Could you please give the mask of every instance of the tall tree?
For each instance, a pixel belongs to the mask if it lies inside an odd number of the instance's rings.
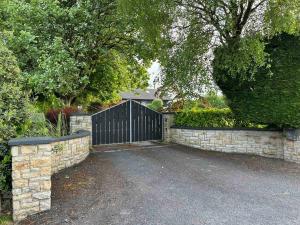
[[[202,91],[194,88],[210,80],[211,68],[211,62],[214,57],[213,50],[220,45],[226,47],[228,52],[223,57],[222,66],[229,71],[228,75],[233,76],[237,73],[242,73],[250,69],[252,75],[261,66],[267,63],[267,55],[264,50],[266,46],[262,40],[262,36],[270,36],[281,32],[296,33],[300,31],[300,0],[294,0],[181,0],[119,0],[123,6],[124,11],[135,16],[137,25],[144,35],[144,39],[151,43],[163,67],[163,79],[165,87],[177,88],[180,93],[189,95],[189,92],[192,88],[194,93]],[[244,79],[249,79],[249,77],[244,77]]]
[[[33,89],[33,94],[45,97],[54,95],[64,101],[66,105],[70,105],[77,98],[89,90],[95,79],[101,80],[105,75],[107,79],[113,79],[114,73],[103,74],[99,65],[103,65],[107,58],[114,56],[122,58],[131,68],[134,79],[130,79],[128,75],[124,73],[124,82],[114,86],[107,82],[102,83],[96,94],[101,95],[101,90],[107,90],[111,92],[125,88],[133,88],[137,86],[145,86],[147,78],[143,69],[147,61],[143,55],[137,53],[144,45],[137,37],[134,29],[129,21],[119,13],[117,1],[105,0],[76,0],[72,1],[58,0],[8,0],[4,9],[6,20],[6,30],[5,37],[10,48],[17,57],[21,69],[28,82],[29,88]],[[115,63],[115,67],[120,66]]]

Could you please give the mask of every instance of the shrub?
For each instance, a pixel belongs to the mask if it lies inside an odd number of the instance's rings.
[[[209,92],[201,101],[203,108],[213,108],[222,109],[228,108],[228,106],[225,100],[224,96],[220,96],[216,94],[218,93],[213,92]],[[208,103],[207,104],[206,107],[205,106],[204,102]]]
[[[209,128],[230,127],[234,127],[235,123],[235,121],[233,113],[228,109],[202,109],[204,110],[190,111],[186,111],[180,112],[175,114],[175,125],[178,126],[188,127],[195,128],[205,128],[205,127]]]
[[[265,51],[268,53],[271,61],[269,66],[261,67],[254,75],[253,80],[250,73],[247,75],[248,79],[243,79],[246,74],[237,74],[233,77],[228,75],[228,71],[225,71],[215,66],[220,64],[218,61],[218,54],[216,56],[214,66],[214,75],[216,82],[228,99],[228,104],[236,116],[242,120],[250,121],[256,123],[267,124],[271,126],[282,127],[300,127],[300,50],[300,36],[294,36],[286,34],[281,34],[268,41]],[[217,54],[223,51],[219,48]]]
[[[11,185],[11,178],[10,174],[11,158],[7,145],[8,140],[15,137],[19,134],[21,125],[25,122],[29,115],[27,110],[28,106],[28,99],[22,88],[22,79],[20,75],[20,71],[15,58],[12,54],[4,45],[0,40],[0,82],[1,86],[0,91],[0,156],[0,186],[1,190],[6,190],[10,189]]]
[[[78,111],[79,110],[75,107],[66,107],[62,109],[52,109],[47,112],[46,115],[47,120],[51,122],[50,131],[51,133],[55,133],[55,136],[58,136],[58,133],[57,133],[60,128],[58,127],[61,127],[61,131],[60,134],[61,136],[65,135],[69,132],[69,128],[70,118],[71,114]],[[56,131],[54,132],[53,130],[55,129]]]
[[[148,103],[147,107],[155,111],[161,111],[163,108],[163,101],[160,99],[157,99],[153,100],[149,105]]]
[[[32,112],[30,118],[27,120],[25,122],[22,126],[22,136],[26,137],[45,136],[50,136],[48,123],[45,117],[44,113],[36,113]]]

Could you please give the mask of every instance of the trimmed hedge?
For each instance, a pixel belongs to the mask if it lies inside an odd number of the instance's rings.
[[[259,69],[252,80],[241,80],[246,74],[236,74],[235,77],[229,76],[229,71],[225,71],[217,66],[221,63],[218,60],[218,54],[216,54],[214,66],[214,77],[217,84],[227,97],[229,106],[235,115],[242,120],[262,124],[266,124],[270,126],[284,128],[288,127],[295,128],[300,128],[300,36],[294,36],[286,34],[282,34],[267,41],[266,47],[265,51],[269,54],[271,62],[270,68],[267,67]],[[216,53],[221,53],[226,50],[221,48]],[[270,76],[270,70],[272,73]],[[247,76],[250,77],[249,73]]]
[[[220,127],[229,128],[234,127],[236,123],[234,116],[230,109],[203,109],[205,110],[193,111],[188,111],[180,112],[175,114],[175,125],[178,126],[188,127],[195,128],[222,128]]]

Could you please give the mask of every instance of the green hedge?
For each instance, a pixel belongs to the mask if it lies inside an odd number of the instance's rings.
[[[175,125],[178,126],[197,128],[206,128],[204,127],[211,128],[229,127],[234,127],[236,123],[233,113],[228,109],[203,109],[205,110],[193,111],[188,111],[180,112],[175,114]]]
[[[216,54],[214,65],[214,77],[217,84],[226,96],[230,107],[235,115],[242,120],[250,121],[254,123],[266,124],[270,126],[283,128],[288,127],[300,128],[300,36],[294,36],[286,34],[282,34],[274,37],[270,40],[266,40],[267,42],[265,51],[270,55],[270,67],[260,68],[254,76],[255,79],[246,80],[242,81],[241,77],[245,77],[245,74],[237,74],[235,77],[231,77],[228,72],[217,66],[223,62]],[[223,49],[219,49],[218,53],[222,53]],[[246,75],[251,78],[251,73]]]

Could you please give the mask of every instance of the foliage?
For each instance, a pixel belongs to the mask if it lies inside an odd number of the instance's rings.
[[[55,137],[59,137],[66,136],[68,134],[69,128],[67,120],[66,115],[62,113],[59,113],[57,119],[56,123],[54,124],[50,122],[48,124],[49,128],[49,132],[50,136]]]
[[[210,108],[223,109],[228,108],[228,106],[226,100],[224,96],[220,96],[216,93],[211,91],[212,92],[210,92],[200,100],[202,108]]]
[[[160,111],[162,110],[164,105],[162,100],[160,99],[154,99],[151,103],[147,105],[147,107],[155,111]]]
[[[229,105],[237,117],[241,118],[241,120],[248,120],[252,122],[272,125],[279,127],[300,127],[300,79],[299,75],[300,67],[300,36],[295,36],[286,34],[282,34],[275,37],[270,40],[266,40],[266,51],[269,55],[270,59],[270,66],[262,66],[255,74],[254,79],[248,80],[243,79],[244,74],[239,74],[235,77],[223,79],[222,78],[226,77],[227,71],[222,67],[218,67],[223,59],[215,58],[220,61],[214,65],[215,76],[218,84],[228,99]]]
[[[72,113],[77,112],[78,110],[77,108],[73,107],[63,107],[65,108],[57,109],[51,109],[46,112],[46,116],[47,120],[48,120],[52,123],[55,124],[57,123],[59,114],[63,114],[64,115],[69,119]]]
[[[21,129],[22,130],[21,133],[23,137],[30,137],[45,136],[49,136],[49,131],[48,124],[45,117],[44,113],[36,113],[32,112],[30,117],[22,124]]]
[[[98,102],[100,101],[92,102],[90,103],[87,108],[87,112],[94,113],[104,110],[120,103],[121,101],[121,99],[120,101],[118,97],[116,101],[112,101]]]
[[[34,96],[43,101],[54,96],[63,101],[65,105],[70,105],[77,99],[89,95],[96,95],[101,100],[111,98],[110,93],[115,94],[118,90],[143,86],[147,78],[144,68],[147,64],[147,56],[142,49],[147,47],[140,39],[131,24],[129,18],[122,16],[119,12],[117,0],[76,0],[72,1],[58,0],[6,0],[5,7],[1,8],[0,15],[4,14],[6,30],[4,36],[9,46],[17,57],[24,76],[27,78],[28,89],[32,89]]]
[[[35,108],[36,113],[37,112],[41,112],[45,113],[54,108],[55,109],[59,108],[63,108],[64,106],[64,102],[60,99],[55,96],[56,95],[51,95],[46,98],[41,96],[38,97],[38,100],[33,101],[32,103]]]
[[[203,109],[224,109],[228,108],[227,102],[225,97],[219,95],[215,92],[214,91],[210,91],[209,93],[197,99],[179,100],[174,101],[167,109],[167,110],[171,112],[186,111],[191,111],[189,110],[195,111]]]
[[[93,101],[97,100],[104,104],[115,103],[121,100],[119,94],[122,91],[134,89],[138,88],[144,88],[148,86],[148,75],[146,70],[144,66],[140,64],[141,63],[134,59],[128,59],[114,50],[111,50],[106,56],[106,58],[99,60],[96,66],[95,71],[90,78],[90,83],[87,87],[84,94],[82,94],[83,100],[89,99],[92,96]]]
[[[16,60],[11,51],[6,48],[0,38],[0,82],[1,86],[0,91],[0,147],[1,145],[0,153],[0,190],[6,190],[10,188],[11,182],[10,172],[11,162],[11,157],[7,145],[8,140],[12,138],[17,136],[20,131],[20,127],[25,121],[28,117],[27,106],[28,108],[28,99],[22,88],[22,80],[20,75],[20,71],[18,66]]]
[[[12,225],[13,223],[11,216],[7,215],[2,215],[4,216],[0,216],[0,225]]]
[[[250,80],[261,66],[269,66],[268,57],[265,51],[264,37],[285,31],[292,34],[300,32],[299,13],[300,0],[250,0],[244,1],[200,0],[164,0],[119,0],[125,12],[135,18],[135,24],[144,36],[144,40],[148,41],[151,45],[162,66],[162,78],[164,89],[171,90],[177,94],[177,98],[187,98],[203,94],[202,86],[211,88],[211,63],[214,57],[213,50],[220,46],[227,49],[227,54],[222,55],[222,60],[219,66],[223,66],[227,71],[226,76],[231,77],[247,72],[248,77],[242,77],[246,80]]]
[[[0,184],[0,195],[2,191],[8,191],[11,187],[11,155],[8,146],[4,144],[0,144]]]
[[[176,113],[175,118],[175,125],[180,126],[195,128],[206,128],[204,127],[211,128],[230,127],[234,127],[235,123],[235,121],[233,113],[228,109],[203,109],[205,110],[191,111],[187,111]]]
[[[242,120],[233,113],[230,109],[218,109],[210,108],[212,109],[207,109],[187,110],[175,113],[175,125],[178,126],[196,128],[244,128],[242,127],[251,128],[263,128],[268,127],[257,123],[252,123],[246,120]]]
[[[269,7],[265,18],[269,25],[269,32],[272,34],[278,34],[283,32],[291,34],[299,34],[300,32],[300,1],[298,0],[274,0],[270,1]]]
[[[51,109],[47,111],[46,116],[47,119],[49,123],[49,132],[53,134],[55,136],[63,136],[69,133],[69,128],[70,118],[71,114],[78,111],[78,109],[74,107],[65,107],[61,109]]]

